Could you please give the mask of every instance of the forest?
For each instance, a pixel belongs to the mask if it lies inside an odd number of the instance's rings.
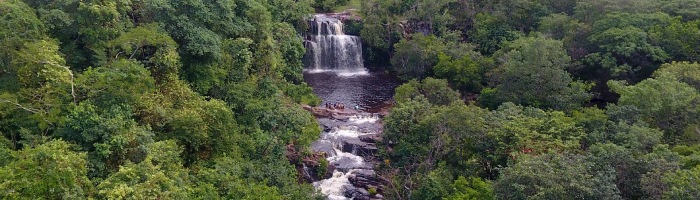
[[[497,1],[427,0],[369,0],[362,3],[362,22],[357,29],[366,44],[367,59],[378,64],[379,70],[391,70],[408,82],[396,89],[395,106],[385,120],[384,145],[381,152],[385,162],[380,167],[380,173],[391,180],[384,194],[397,199],[700,199],[700,123],[699,119],[700,69],[700,0],[501,0]]]
[[[323,131],[315,117],[299,105],[320,106],[321,100],[303,80],[305,47],[302,39],[309,28],[308,19],[315,13],[347,11],[358,19],[344,22],[346,33],[362,37],[364,65],[372,71],[383,71],[399,77],[404,83],[395,90],[393,107],[384,119],[384,131],[377,155],[382,161],[375,169],[386,183],[380,191],[385,199],[479,200],[484,199],[700,199],[700,5],[700,0],[0,0],[0,195],[1,199],[323,199],[327,198],[300,176],[298,156],[310,156],[310,146]]]

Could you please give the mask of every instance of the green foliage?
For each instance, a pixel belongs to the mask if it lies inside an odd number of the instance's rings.
[[[319,167],[317,169],[317,176],[320,177],[324,177],[327,172],[327,171],[329,164],[328,160],[324,159],[326,158],[321,158],[319,161]],[[376,195],[376,188],[374,192]]]
[[[89,68],[76,78],[76,82],[78,90],[78,94],[80,98],[89,99],[96,105],[102,108],[107,108],[112,105],[128,105],[133,106],[137,105],[142,94],[155,93],[155,81],[151,76],[151,74],[141,63],[131,60],[120,59],[107,66],[94,68]]]
[[[497,1],[413,0],[362,0],[359,22],[347,23],[348,32],[362,36],[365,59],[375,68],[394,72],[408,82],[396,89],[396,104],[384,120],[385,132],[378,157],[385,160],[377,172],[392,182],[370,191],[394,199],[697,199],[700,156],[698,145],[698,109],[700,82],[698,59],[700,5],[697,0],[630,1],[600,0],[501,0]],[[301,57],[305,54],[302,36],[312,11],[332,11],[349,0],[264,0],[260,1],[168,0],[152,1],[0,0],[0,181],[0,197],[8,199],[320,199],[310,184],[300,184],[296,168],[284,156],[289,147],[304,153],[321,130],[312,116],[297,104],[319,105],[320,101],[303,81]],[[481,106],[465,105],[458,91],[466,93],[465,100],[477,95]],[[608,104],[604,109],[582,106]]]
[[[282,58],[284,62],[282,62],[280,68],[284,70],[282,73],[284,78],[289,81],[296,84],[300,83],[304,80],[301,75],[304,65],[303,67],[302,59],[306,51],[302,42],[296,35],[295,29],[291,25],[284,23],[279,23],[275,25],[273,32],[274,32],[274,38],[279,47]]]
[[[37,17],[33,9],[21,1],[17,0],[0,1],[0,49],[3,49],[0,53],[0,67],[2,70],[0,73],[0,91],[5,91],[9,90],[14,91],[18,89],[17,80],[15,75],[17,68],[10,66],[15,55],[23,46],[27,42],[34,40],[43,38],[45,34],[46,29],[44,25]]]
[[[435,36],[440,37],[454,35],[459,33],[448,28],[455,23],[449,6],[457,2],[453,0],[442,0],[438,1],[430,0],[404,1],[398,0],[372,0],[363,2],[360,11],[363,21],[363,25],[360,34],[365,45],[366,59],[372,63],[383,65],[391,64],[400,75],[405,75],[410,77],[401,77],[407,80],[423,76],[424,70],[437,62],[437,54],[431,52],[437,48],[428,47],[432,42],[425,42]],[[403,56],[396,61],[394,52],[404,51]],[[420,63],[414,64],[403,62],[412,59]],[[430,49],[422,55],[416,54],[423,49]],[[406,42],[417,38],[421,41],[415,42]],[[396,47],[401,40],[404,44]],[[391,63],[387,62],[387,57],[391,58]]]
[[[167,35],[158,30],[154,23],[134,28],[108,43],[110,50],[108,54],[108,58],[104,58],[109,62],[111,58],[118,58],[133,59],[138,61],[151,71],[152,76],[158,81],[161,81],[170,75],[177,73],[180,67],[180,58],[177,52],[178,44]]]
[[[439,61],[434,68],[436,77],[448,79],[453,86],[461,91],[472,92],[472,93],[480,91],[482,88],[482,80],[483,68],[476,62],[472,60],[469,56],[465,56],[456,60],[451,60],[451,58],[444,54],[439,54]]]
[[[694,137],[687,138],[692,135],[685,135],[686,131],[693,131],[697,125],[697,111],[696,104],[700,95],[696,89],[687,84],[671,79],[660,78],[643,80],[638,84],[630,86],[626,86],[622,83],[618,82],[609,82],[609,85],[614,92],[620,94],[620,99],[617,105],[626,106],[632,106],[639,109],[641,119],[655,127],[665,131],[665,138],[667,142],[692,141],[698,139]]]
[[[416,189],[411,196],[411,198],[418,199],[440,199],[440,197],[446,196],[449,194],[450,184],[450,179],[451,175],[443,169],[438,169],[430,172],[426,175],[418,179],[420,184]]]
[[[13,161],[0,168],[0,180],[4,180],[0,185],[0,197],[11,199],[87,199],[87,197],[92,191],[92,183],[86,176],[88,171],[87,167],[86,154],[74,152],[69,148],[69,144],[63,141],[56,140],[34,147],[26,148],[16,152],[12,152]]]
[[[415,80],[412,80],[405,84],[403,84],[396,89],[396,93],[394,97],[398,102],[402,102],[422,96],[427,99],[430,103],[438,105],[447,105],[451,103],[459,100],[460,96],[458,92],[451,89],[448,84],[447,81],[442,79],[427,78],[424,80],[419,82]]]
[[[5,110],[17,110],[22,112],[16,113],[17,120],[26,122],[17,124],[31,132],[39,133],[53,129],[57,123],[63,119],[62,113],[68,108],[66,106],[72,101],[76,101],[73,71],[64,65],[66,61],[59,55],[57,41],[38,40],[40,41],[28,42],[24,46],[17,54],[12,63],[13,68],[17,70],[14,79],[18,81],[18,84],[21,88],[15,93],[5,93],[0,99],[0,103],[8,105]],[[19,128],[9,133],[16,135]]]
[[[498,128],[494,127],[490,133],[493,137],[509,142],[506,144],[502,144],[497,147],[501,152],[508,154],[516,155],[520,153],[531,154],[541,154],[553,152],[565,152],[574,153],[579,150],[580,140],[587,135],[580,127],[576,126],[575,121],[564,113],[559,111],[546,111],[530,107],[517,106],[511,103],[507,103],[498,108],[495,112]]]
[[[570,58],[564,50],[561,42],[537,36],[519,39],[509,44],[507,48],[500,50],[498,54],[501,57],[499,61],[500,66],[492,71],[492,80],[490,85],[494,87],[493,89],[484,89],[480,98],[481,104],[493,109],[505,102],[512,102],[518,104],[543,108],[550,108],[568,110],[579,107],[586,101],[590,99],[590,95],[585,91],[591,87],[584,83],[573,81],[571,77],[564,69],[571,64]]]
[[[4,181],[0,186],[4,199],[78,199],[89,198],[112,199],[184,199],[192,197],[206,199],[308,199],[317,197],[311,186],[297,182],[297,172],[284,156],[286,144],[304,151],[318,136],[320,129],[312,116],[296,103],[316,104],[320,101],[306,85],[301,84],[301,58],[305,51],[298,33],[306,28],[305,19],[311,12],[310,1],[271,0],[265,1],[86,1],[64,0],[55,1],[29,0],[23,2],[11,0],[0,2],[0,98],[0,179]],[[68,144],[62,141],[72,142],[75,153],[68,149]],[[228,175],[234,169],[241,169],[233,176]],[[224,165],[231,168],[214,170]]]
[[[452,185],[454,192],[453,194],[442,199],[447,200],[491,200],[495,199],[491,183],[487,181],[482,180],[481,178],[471,177],[468,179],[462,176],[458,177]]]
[[[686,22],[676,19],[669,25],[658,25],[652,28],[649,32],[649,36],[653,43],[661,47],[666,52],[667,52],[672,59],[678,61],[692,61],[696,62],[700,61],[700,51],[696,48],[699,44],[700,38],[700,20],[697,20]]]
[[[100,112],[97,107],[87,102],[83,102],[68,113],[65,124],[57,133],[63,138],[80,146],[81,150],[89,153],[89,157],[90,177],[104,177],[109,174],[118,170],[120,165],[130,161],[138,163],[144,159],[147,144],[153,141],[154,135],[147,129],[139,126],[134,120],[129,119],[131,112],[127,109],[115,106]]]
[[[614,175],[607,171],[597,172],[591,169],[592,163],[585,160],[582,156],[574,155],[568,155],[546,154],[538,156],[524,156],[513,166],[504,169],[501,176],[494,184],[494,189],[497,199],[553,199],[557,198],[572,199],[621,199],[619,192],[613,181]]]
[[[345,5],[349,3],[349,0],[314,0],[313,6],[318,10],[325,12],[333,11],[336,7]]]
[[[491,55],[499,49],[503,47],[503,43],[508,41],[512,41],[518,38],[520,36],[512,30],[510,26],[504,22],[493,16],[485,13],[478,13],[474,21],[474,28],[471,33],[472,37],[470,37],[472,42],[478,45],[478,49],[483,53],[487,55]]]
[[[589,62],[594,62],[608,70],[613,77],[620,77],[626,80],[637,81],[649,76],[658,66],[662,62],[666,61],[671,57],[661,48],[653,44],[648,32],[653,26],[668,26],[674,19],[668,15],[663,13],[643,14],[615,13],[606,16],[592,25],[591,34],[588,39],[591,43],[598,46],[602,52],[594,53],[588,56]]]
[[[313,92],[312,88],[304,83],[297,85],[292,84],[288,84],[284,89],[284,93],[294,100],[294,102],[299,103],[305,105],[315,106],[319,106],[321,103],[321,99],[316,96]]]
[[[247,173],[250,175],[254,174],[249,170],[252,170],[253,164],[237,158],[231,157],[216,158],[212,167],[205,168],[198,172],[197,176],[200,182],[212,184],[219,197],[223,199],[286,199],[281,192],[291,192],[287,195],[294,197],[306,199],[310,199],[311,194],[307,193],[305,197],[295,193],[286,190],[282,190],[278,187],[271,187],[264,184],[264,180],[254,180],[245,177]],[[302,190],[306,192],[311,190]]]
[[[410,40],[405,39],[395,45],[396,52],[391,61],[400,78],[407,80],[414,78],[423,78],[431,73],[432,68],[438,61],[438,55],[446,50],[444,43],[438,38],[432,35],[430,36],[424,36],[421,34],[414,34]]]
[[[671,63],[663,64],[660,69],[655,72],[653,76],[657,78],[677,80],[678,81],[689,85],[700,91],[700,64],[696,63],[684,62],[673,62]]]
[[[154,94],[143,97],[137,109],[141,111],[138,114],[141,122],[149,125],[156,132],[161,133],[160,137],[166,139],[175,139],[182,145],[186,147],[187,162],[192,162],[202,159],[206,159],[213,155],[223,154],[227,152],[234,151],[236,147],[235,142],[239,136],[238,131],[237,124],[232,111],[226,105],[223,101],[217,100],[212,100],[208,101],[194,92],[183,82],[179,80],[169,80],[167,84],[159,88],[163,93]]]
[[[182,150],[176,145],[174,141],[162,141],[149,145],[148,150],[148,155],[142,162],[135,164],[130,162],[120,167],[119,171],[112,174],[97,186],[99,198],[118,199],[156,199],[160,198],[173,199],[188,198],[192,187],[185,170],[179,162],[179,155]]]
[[[700,198],[700,190],[697,189],[700,188],[700,171],[700,167],[696,167],[689,170],[679,170],[674,172],[668,173],[668,175],[663,178],[664,183],[666,183],[668,188],[663,194],[663,199],[689,199]]]

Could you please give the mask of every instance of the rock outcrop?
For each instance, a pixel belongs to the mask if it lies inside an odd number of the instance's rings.
[[[378,149],[375,145],[376,144],[372,143],[365,142],[360,139],[348,139],[343,141],[342,147],[342,151],[345,152],[352,153],[359,156],[363,157],[366,160],[372,160],[373,156],[377,153]]]
[[[303,105],[302,108],[312,113],[315,117],[320,118],[326,118],[335,119],[343,121],[345,121],[351,116],[356,115],[360,112],[358,110],[350,109],[338,109],[322,107],[312,107],[307,105]]]
[[[315,153],[309,156],[303,157],[300,154],[292,145],[288,145],[286,150],[285,155],[290,162],[294,164],[298,174],[301,175],[299,182],[303,182],[310,183],[324,179],[330,178],[333,174],[334,169],[335,171],[335,166],[328,164],[326,160],[326,156],[324,152]]]
[[[354,187],[350,188],[346,188],[345,195],[346,197],[356,199],[368,199],[366,200],[375,199],[383,199],[382,193],[384,189],[383,185],[387,184],[378,177],[373,170],[359,170],[353,172],[348,178]]]

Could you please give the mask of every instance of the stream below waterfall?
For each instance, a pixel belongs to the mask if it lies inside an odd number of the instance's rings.
[[[332,114],[317,118],[323,130],[319,139],[312,144],[312,150],[324,156],[330,167],[323,170],[332,171],[332,175],[327,173],[315,180],[314,187],[330,199],[354,199],[358,200],[383,199],[382,195],[383,185],[381,180],[375,173],[373,169],[376,162],[375,155],[379,149],[375,145],[380,141],[383,128],[382,115],[386,113],[390,101],[399,82],[395,77],[381,73],[370,73],[363,67],[362,45],[359,37],[345,34],[342,20],[332,15],[319,14],[309,21],[310,30],[305,37],[305,45],[306,49],[304,79],[306,83],[312,87],[315,94],[322,99],[321,107],[313,109]],[[305,165],[303,170],[308,174],[314,173]],[[344,105],[337,108],[330,106],[336,104]]]
[[[392,97],[395,89],[399,83],[395,77],[378,73],[366,73],[350,76],[342,73],[326,72],[306,72],[304,76],[305,80],[314,90],[315,94],[323,100],[322,105],[340,103],[346,105],[346,110],[354,110],[356,104],[359,108],[357,113],[341,118],[317,118],[323,129],[320,139],[312,143],[312,151],[317,152],[324,152],[329,163],[335,167],[332,177],[314,182],[313,185],[330,199],[381,199],[381,195],[375,195],[371,188],[376,188],[381,191],[381,184],[373,170],[375,163],[374,155],[377,151],[376,143],[383,129],[381,113],[385,109]]]

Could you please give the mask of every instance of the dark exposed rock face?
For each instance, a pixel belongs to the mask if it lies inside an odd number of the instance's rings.
[[[342,150],[344,152],[352,153],[356,155],[364,157],[367,160],[372,160],[368,158],[370,158],[374,156],[377,153],[378,149],[375,145],[374,143],[369,143],[362,141],[359,139],[350,139],[343,141]]]
[[[387,184],[385,183],[376,175],[374,171],[370,170],[359,170],[354,172],[349,176],[349,180],[354,187],[352,188],[348,188],[345,193],[345,196],[349,198],[360,199],[383,199],[382,192],[383,194],[383,185]]]
[[[381,143],[383,140],[383,138],[377,134],[373,134],[371,135],[365,135],[359,136],[360,141],[368,143],[374,143],[372,144]]]

